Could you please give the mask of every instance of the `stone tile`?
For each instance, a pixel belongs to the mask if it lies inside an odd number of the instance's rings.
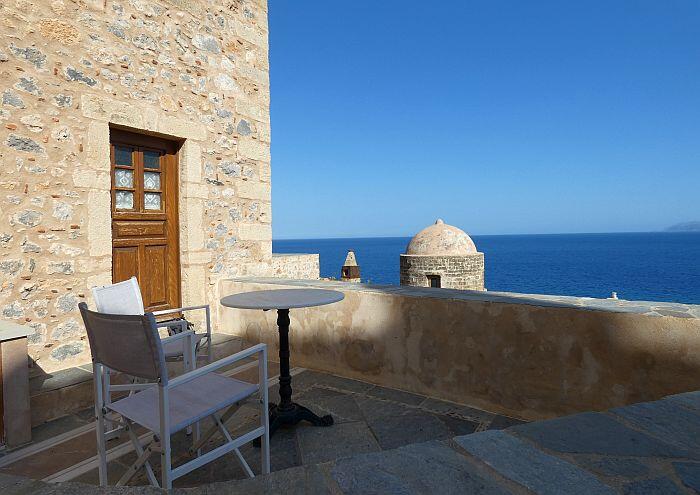
[[[415,444],[389,451],[357,456],[336,461],[331,469],[331,474],[345,495],[399,494],[404,495],[433,493],[442,495],[485,494],[503,494],[510,493],[495,481],[485,476],[463,456],[442,442],[429,442],[421,444]]]
[[[296,382],[297,390],[305,390],[315,385],[328,387],[355,393],[364,393],[375,386],[369,383],[359,381],[330,374],[307,370],[300,373],[292,378],[292,387],[294,388]]]
[[[700,463],[678,462],[672,464],[677,475],[685,486],[700,493]]]
[[[279,390],[279,385],[280,384],[276,383],[268,387],[268,401],[271,403],[277,403],[280,401]],[[293,400],[296,400],[296,395],[301,391],[296,388],[296,384],[293,377],[292,382],[292,391],[293,389],[292,396]]]
[[[417,406],[418,405],[425,401],[425,397],[423,396],[403,391],[394,389],[377,386],[375,386],[364,392],[366,395],[384,400],[387,400],[404,404]]]
[[[696,452],[695,458],[700,458],[700,414],[669,401],[656,401],[654,402],[640,403],[610,410],[610,412],[622,418],[635,426],[664,441],[692,450]]]
[[[557,495],[564,493],[573,495],[614,494],[614,490],[604,484],[593,475],[559,458],[547,454],[503,431],[489,431],[455,438],[454,441],[471,454],[485,463],[505,477],[540,495]]]
[[[201,489],[201,494],[252,495],[292,495],[296,494],[315,495],[335,495],[339,493],[336,484],[325,469],[319,466],[301,466],[281,471],[274,472],[267,476],[260,476],[253,479],[248,479],[233,483],[215,483]]]
[[[22,477],[0,473],[0,491],[3,495],[28,494],[34,493],[46,485],[39,481]]]
[[[418,406],[422,409],[444,414],[456,415],[468,420],[476,422],[489,422],[493,420],[495,416],[494,414],[467,406],[446,401],[444,401],[432,398],[427,398]]]
[[[315,386],[296,395],[295,401],[311,409],[317,414],[322,416],[328,414],[332,415],[336,424],[348,422],[360,421],[364,420],[362,413],[354,398],[353,394],[338,391]]]
[[[489,424],[487,429],[492,430],[500,430],[512,427],[518,425],[524,424],[527,422],[516,419],[504,416],[495,416],[493,420]]]
[[[191,488],[213,483],[220,483],[229,481],[246,480],[247,476],[236,455],[232,452],[198,468],[184,476],[174,481],[174,486],[181,488]],[[283,470],[301,465],[296,446],[295,434],[293,430],[281,430],[271,439],[271,470]],[[239,448],[242,455],[256,476],[261,474],[261,451],[249,443]],[[178,435],[173,446],[175,465],[190,459],[185,453],[190,441],[188,437]],[[156,455],[151,458],[151,463],[154,469],[158,473],[160,469],[160,458]],[[222,443],[221,437],[217,437],[215,441],[210,442],[203,450],[206,451]],[[148,483],[142,470],[134,484],[144,485]],[[126,464],[126,458],[119,459]]]
[[[164,492],[156,487],[147,486],[110,487],[97,492],[95,486],[74,482],[56,484],[50,483],[43,483],[44,488],[30,492],[34,495],[94,495],[98,492],[101,495],[162,495]],[[182,495],[175,492],[167,492],[173,495]]]
[[[270,446],[271,468],[272,472],[293,467],[300,466],[302,463],[297,440],[297,433],[295,428],[280,428],[271,438]],[[259,472],[259,465],[260,449],[249,443],[244,446],[240,449],[242,453],[251,466],[254,472]],[[256,413],[254,417],[247,423],[237,428],[230,428],[231,432],[239,435],[255,427],[254,422],[258,421]]]
[[[198,468],[173,482],[174,487],[183,488],[192,488],[211,483],[246,479],[247,476],[240,464],[234,452],[232,452]],[[244,457],[255,474],[260,474],[259,461],[255,462],[244,454]],[[148,483],[142,471],[139,477],[139,484],[143,485]],[[158,473],[160,472],[160,464],[152,462],[154,470]],[[158,467],[156,471],[156,464]]]
[[[113,461],[108,463],[108,468],[107,472],[108,476],[108,485],[114,486],[129,467],[123,463]],[[98,469],[96,468],[70,481],[92,485],[99,485],[99,476]],[[147,483],[144,477],[143,483]]]
[[[625,426],[607,415],[599,413],[584,413],[575,415],[511,427],[510,431],[527,438],[547,449],[558,452],[645,457],[666,457],[687,458],[694,455],[687,450],[668,444]]]
[[[458,436],[467,435],[475,432],[479,426],[479,423],[461,419],[456,417],[445,415],[433,415],[447,426],[452,436]]]
[[[296,431],[293,429],[280,429],[275,433],[271,439],[270,444],[271,470],[276,471],[282,470],[302,465],[302,459],[299,451]],[[260,455],[260,449],[249,444],[243,450],[246,460]]]
[[[94,407],[89,407],[76,412],[75,415],[76,417],[86,422],[93,422],[96,420],[95,415],[95,411]]]
[[[70,431],[85,425],[92,421],[92,417],[88,420],[83,419],[77,415],[70,415],[45,423],[34,428],[32,428],[32,442],[37,443]],[[94,416],[94,409],[91,409],[92,415],[90,416]]]
[[[463,407],[463,405],[447,401],[443,401],[441,400],[428,397],[419,405],[420,408],[435,412],[444,414],[449,413],[454,413]]]
[[[700,390],[695,392],[685,393],[671,396],[664,398],[661,402],[670,402],[676,404],[682,405],[684,407],[700,411]]]
[[[680,488],[668,477],[654,479],[637,481],[627,484],[622,487],[622,490],[625,495],[683,495],[685,492]]]
[[[451,438],[452,434],[447,426],[434,416],[426,413],[415,412],[417,413],[407,413],[401,416],[383,421],[376,421],[370,424],[372,430],[383,449],[391,449],[417,442],[423,442],[431,440],[439,440]]]
[[[377,439],[382,449],[391,449],[412,443],[451,438],[452,435],[449,428],[433,414],[421,410],[401,406],[396,403],[384,401],[376,399],[367,398],[356,400],[366,419],[367,423]]]
[[[91,431],[42,451],[2,468],[4,473],[41,479],[74,465],[96,454],[96,446],[95,433]],[[108,443],[108,448],[115,446],[120,441],[116,440]]]
[[[192,488],[207,484],[248,479],[235,453],[229,453],[191,472],[174,482],[174,487],[185,488]],[[271,439],[270,453],[271,471],[277,471],[296,467],[301,465],[301,458],[298,451],[295,429],[279,429]],[[258,417],[252,417],[255,413],[248,407],[244,407],[226,424],[234,437],[254,428]],[[189,460],[187,453],[192,438],[181,432],[173,436],[173,449],[175,464]],[[253,472],[258,476],[261,472],[261,450],[249,443],[240,448],[241,453]],[[218,433],[204,448],[205,452],[221,444],[223,440]],[[141,471],[133,484],[143,485],[148,483],[143,471]],[[151,461],[154,470],[159,471],[160,465],[158,456],[152,456]],[[133,461],[125,456],[119,459],[124,464]],[[202,425],[203,432],[210,425]]]
[[[302,461],[304,465],[326,462],[353,455],[379,451],[380,447],[372,433],[365,423],[356,422],[352,423],[336,424],[329,427],[307,427],[298,429],[297,434]]]
[[[397,403],[361,396],[355,396],[355,400],[365,419],[369,422],[380,419],[384,419],[388,417],[398,416],[410,411],[415,411],[422,412],[420,409],[410,408],[408,406]]]
[[[649,467],[636,459],[629,459],[609,457],[595,459],[585,459],[579,458],[575,459],[576,464],[592,472],[608,477],[619,476],[630,479],[649,475],[650,470]]]

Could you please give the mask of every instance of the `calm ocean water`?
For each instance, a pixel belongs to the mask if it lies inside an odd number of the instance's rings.
[[[486,285],[489,290],[496,291],[599,297],[609,297],[612,291],[616,291],[620,299],[682,302],[700,304],[700,232],[683,233],[640,233],[472,236],[479,250],[485,252],[486,274]],[[363,280],[381,284],[399,284],[399,255],[403,253],[410,238],[351,238],[336,239],[273,240],[273,251],[281,253],[320,253],[321,277],[339,277],[341,267],[348,249],[355,249]]]

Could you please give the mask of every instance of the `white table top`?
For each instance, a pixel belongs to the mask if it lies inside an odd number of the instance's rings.
[[[344,294],[337,291],[321,289],[280,289],[276,290],[266,290],[246,292],[227,296],[221,299],[221,305],[228,307],[242,309],[288,309],[310,307],[325,305],[338,302],[344,299]]]

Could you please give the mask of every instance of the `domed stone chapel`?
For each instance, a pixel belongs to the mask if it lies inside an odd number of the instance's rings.
[[[422,230],[413,237],[409,243],[405,253],[400,256],[400,284],[408,286],[446,288],[484,291],[484,254],[478,251],[473,241],[465,232],[438,219],[434,224]]]

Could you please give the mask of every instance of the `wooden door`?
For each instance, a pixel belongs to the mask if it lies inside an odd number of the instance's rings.
[[[136,276],[139,282],[145,307],[147,312],[181,306],[179,244],[177,143],[152,137],[115,130],[111,130],[112,223],[113,248],[112,253],[112,278],[114,283]]]

